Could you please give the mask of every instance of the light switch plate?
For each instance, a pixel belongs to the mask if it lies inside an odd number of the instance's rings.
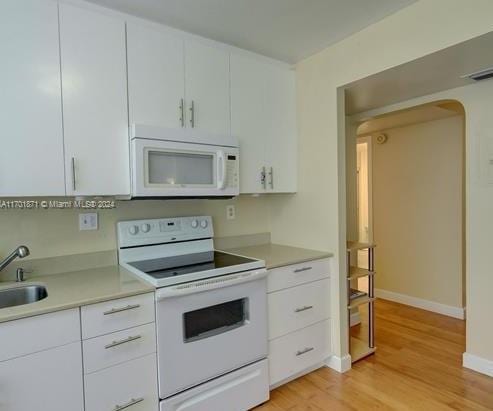
[[[227,219],[230,220],[234,220],[236,216],[235,210],[235,206],[233,205],[228,205],[226,208],[227,215]]]
[[[85,213],[83,214],[79,214],[79,229],[80,231],[91,230],[97,230],[98,228],[98,214],[96,213]]]

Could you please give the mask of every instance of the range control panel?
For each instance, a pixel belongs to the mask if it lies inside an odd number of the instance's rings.
[[[119,247],[128,247],[153,244],[169,243],[209,238],[213,237],[212,216],[195,216],[193,217],[187,217],[167,218],[125,221],[118,222],[117,227],[118,243]]]

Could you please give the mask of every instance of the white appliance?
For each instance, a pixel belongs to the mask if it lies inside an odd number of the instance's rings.
[[[158,374],[160,411],[245,411],[269,399],[267,354],[268,350],[266,269],[263,261],[248,258],[214,250],[212,217],[182,217],[174,218],[118,222],[117,226],[119,262],[122,266],[156,286],[156,318],[158,353]]]
[[[192,130],[170,129],[141,125],[132,125],[130,130],[131,140],[132,197],[232,197],[239,194],[239,147],[238,140],[231,136],[212,136]]]

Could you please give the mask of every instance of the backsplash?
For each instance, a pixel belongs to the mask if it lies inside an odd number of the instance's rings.
[[[225,200],[147,200],[117,201],[115,209],[105,210],[98,210],[99,220],[99,229],[94,231],[79,231],[78,214],[86,211],[78,209],[48,209],[22,210],[0,209],[0,224],[2,235],[0,235],[0,258],[8,254],[18,245],[25,244],[31,249],[31,255],[25,260],[116,250],[116,222],[121,220],[196,215],[212,215],[216,237],[223,237],[270,232],[270,211],[268,197],[241,196],[235,199]],[[226,220],[226,205],[236,205],[236,219]]]

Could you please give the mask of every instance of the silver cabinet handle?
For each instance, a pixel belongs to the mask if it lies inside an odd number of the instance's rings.
[[[274,179],[273,174],[274,176],[273,167],[270,167],[269,175],[270,179],[269,184],[272,190],[273,188],[274,190]]]
[[[135,309],[140,307],[140,304],[136,304],[134,305],[128,305],[124,307],[118,308],[114,308],[110,310],[103,313],[103,315],[110,315],[124,311]]]
[[[294,273],[298,273],[311,270],[313,268],[311,267],[305,267],[297,269],[296,270],[295,268]]]
[[[192,100],[190,108],[190,124],[193,129],[195,126],[195,108],[194,101]]]
[[[313,306],[309,305],[311,306],[305,306],[297,308],[294,310],[296,314],[297,313],[305,311],[312,309],[313,309]]]
[[[314,350],[314,347],[308,347],[304,349],[296,352],[296,356],[300,356]]]
[[[112,343],[105,345],[105,349],[109,349],[120,345],[134,341],[139,339],[143,337],[141,335],[137,335],[135,336],[129,336],[128,338],[121,340],[113,341]]]
[[[260,181],[263,188],[266,189],[266,168],[264,167],[262,167],[260,174]]]
[[[179,120],[180,120],[181,127],[184,127],[185,123],[184,112],[184,99],[182,98],[180,102],[179,108],[180,110],[180,116]]]
[[[71,160],[72,181],[72,190],[75,191],[76,191],[76,170],[75,157],[72,157]]]
[[[130,401],[124,404],[115,406],[112,411],[120,411],[144,401],[144,398],[142,397],[135,399],[134,398],[130,399]]]

